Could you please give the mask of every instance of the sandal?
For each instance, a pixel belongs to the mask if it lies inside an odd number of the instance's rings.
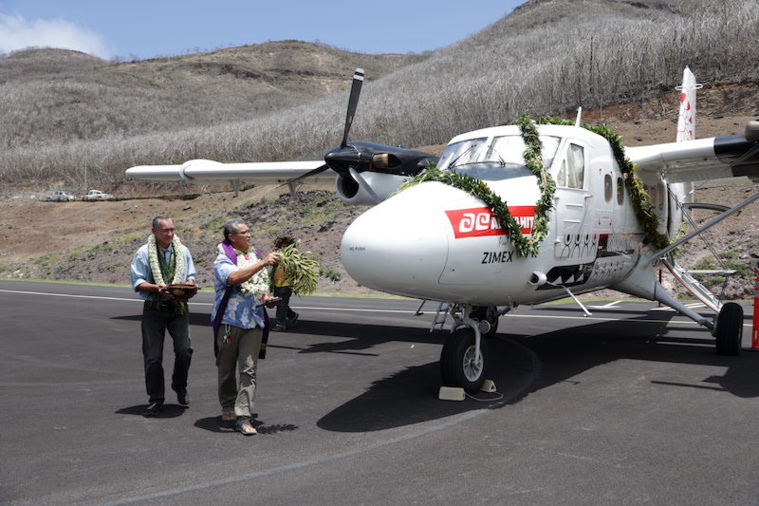
[[[235,411],[223,411],[222,415],[221,416],[222,421],[234,421],[236,420],[236,416],[234,412]]]
[[[236,426],[236,430],[246,436],[251,436],[257,434],[256,429],[252,425],[249,419],[245,418],[241,418],[237,420]]]

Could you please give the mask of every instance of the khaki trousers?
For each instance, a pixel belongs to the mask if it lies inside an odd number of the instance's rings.
[[[245,329],[226,324],[222,324],[217,335],[218,353],[217,357],[218,379],[218,396],[223,411],[228,412],[234,411],[237,417],[245,417],[252,418],[255,398],[258,355],[262,340],[263,332],[261,328]]]

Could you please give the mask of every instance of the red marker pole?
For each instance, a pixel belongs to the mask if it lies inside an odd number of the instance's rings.
[[[753,307],[753,320],[752,343],[752,349],[759,349],[759,261],[755,267],[755,287]]]

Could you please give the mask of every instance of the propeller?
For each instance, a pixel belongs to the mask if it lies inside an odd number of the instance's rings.
[[[324,164],[284,183],[294,189],[294,184],[330,169],[337,173],[346,182],[351,181],[378,204],[381,200],[377,193],[361,174],[365,171],[405,176],[415,175],[430,163],[437,162],[437,157],[430,154],[398,147],[387,146],[368,142],[358,141],[348,144],[348,139],[357,108],[364,79],[364,69],[357,68],[354,74],[348,104],[343,135],[340,145],[326,152],[324,156]]]
[[[357,107],[364,78],[364,70],[358,67],[355,71],[351,88],[345,123],[344,132],[340,148],[345,148],[347,145],[347,139],[350,131]],[[327,170],[331,167],[326,163],[296,178],[291,179],[286,184],[291,185],[300,181],[318,174]]]

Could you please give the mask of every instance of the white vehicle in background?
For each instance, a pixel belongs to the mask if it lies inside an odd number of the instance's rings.
[[[43,197],[43,200],[50,201],[74,201],[75,197],[63,191],[54,191],[51,193]]]
[[[88,201],[99,200],[105,200],[112,199],[113,195],[99,191],[100,190],[91,189],[87,194],[82,197],[82,200]]]

